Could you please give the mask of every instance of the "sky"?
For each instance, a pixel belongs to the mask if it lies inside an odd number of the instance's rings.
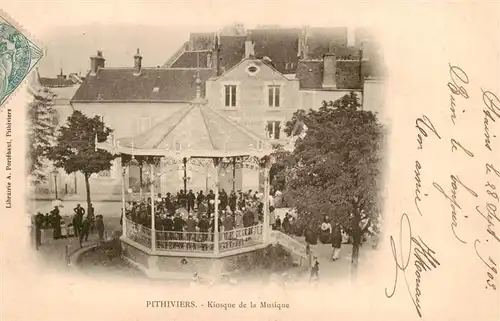
[[[90,56],[95,55],[97,51],[101,49],[106,60],[106,67],[133,67],[133,57],[138,47],[143,57],[143,67],[154,67],[164,64],[172,54],[180,48],[184,42],[189,39],[189,28],[181,28],[154,26],[115,25],[109,26],[97,24],[87,24],[89,25],[65,27],[62,33],[60,29],[55,29],[51,32],[46,33],[45,37],[41,40],[44,47],[45,55],[38,66],[40,74],[45,77],[53,77],[60,72],[62,67],[64,74],[75,73],[86,74],[90,68]]]
[[[18,1],[2,0],[2,6],[14,21],[22,21],[22,28],[26,30],[35,42],[45,48],[45,56],[38,66],[41,76],[55,76],[63,67],[64,73],[79,72],[86,74],[90,64],[89,57],[95,54],[98,49],[103,51],[107,66],[132,66],[134,54],[139,47],[143,56],[143,65],[154,67],[161,65],[188,39],[190,32],[214,31],[224,26],[237,22],[244,24],[248,29],[261,25],[279,25],[285,27],[299,27],[304,25],[325,26],[366,26],[377,25],[375,11],[384,12],[384,6],[380,5],[361,10],[360,6],[367,7],[368,4],[336,3],[334,11],[329,1],[320,1],[312,6],[311,0],[286,1],[286,11],[283,10],[284,1],[255,0],[251,1],[220,0],[147,1],[112,0],[102,1],[27,1],[25,5],[19,5]]]

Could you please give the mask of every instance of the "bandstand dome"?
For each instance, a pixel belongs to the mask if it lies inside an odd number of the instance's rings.
[[[122,138],[115,141],[113,138],[105,142],[95,144],[97,148],[106,150],[114,154],[124,154],[146,156],[162,156],[176,158],[198,158],[229,157],[248,156],[263,157],[272,153],[272,146],[265,138],[242,126],[213,108],[203,99],[198,97],[186,108],[182,108],[163,120],[159,122],[150,129],[133,137]]]

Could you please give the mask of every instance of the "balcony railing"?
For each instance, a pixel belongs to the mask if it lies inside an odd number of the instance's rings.
[[[186,252],[209,253],[214,253],[214,233],[210,232],[179,232],[156,230],[156,247],[155,251],[159,254],[163,252]],[[219,232],[219,251],[224,252],[263,243],[263,224],[221,232]],[[148,248],[152,248],[151,237],[151,229],[128,219],[126,219],[126,232],[125,237]]]

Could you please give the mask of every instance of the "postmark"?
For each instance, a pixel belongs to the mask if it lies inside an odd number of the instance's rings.
[[[42,56],[42,50],[32,41],[28,38],[26,32],[22,31],[7,20],[6,15],[0,11],[0,108],[3,106],[9,97],[20,85],[32,69],[38,62]]]

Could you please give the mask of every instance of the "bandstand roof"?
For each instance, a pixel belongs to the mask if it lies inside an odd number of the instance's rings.
[[[187,108],[183,108],[158,123],[150,129],[134,137],[124,138],[112,142],[96,143],[97,148],[104,149],[116,154],[140,155],[145,156],[161,156],[177,158],[187,158],[252,156],[261,157],[268,155],[272,152],[272,146],[264,138],[237,123],[208,105],[207,101],[198,96]]]

